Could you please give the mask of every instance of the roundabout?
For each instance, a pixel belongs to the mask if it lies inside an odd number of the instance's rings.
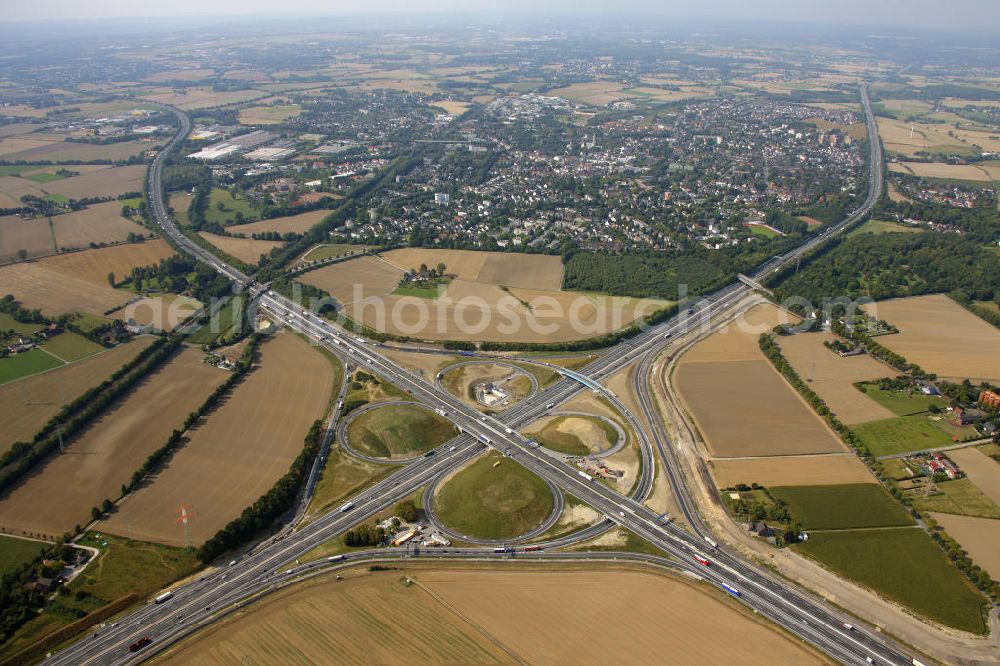
[[[424,492],[424,509],[430,521],[441,531],[456,540],[481,544],[516,543],[529,540],[545,532],[558,521],[564,506],[563,494],[557,487],[537,476],[510,458],[491,452],[478,457],[455,472],[443,474],[434,479]]]
[[[438,388],[446,391],[471,406],[482,411],[503,411],[536,394],[540,387],[534,375],[514,363],[497,360],[476,360],[460,362],[447,367],[437,374],[435,381]]]
[[[351,412],[337,428],[337,437],[342,448],[351,455],[371,462],[397,464],[404,464],[409,462],[457,435],[458,431],[451,423],[428,408],[409,401],[389,401],[365,405]]]

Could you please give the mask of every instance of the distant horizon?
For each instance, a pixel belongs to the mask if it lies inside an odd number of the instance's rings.
[[[613,16],[626,21],[631,18],[695,21],[722,24],[745,21],[761,24],[804,24],[837,28],[861,27],[879,29],[985,33],[1000,30],[1000,14],[991,0],[952,0],[946,13],[941,12],[940,4],[929,0],[884,0],[874,3],[863,0],[842,0],[835,5],[807,0],[758,0],[752,3],[738,0],[712,0],[708,2],[621,0],[611,9],[604,3],[593,0],[542,3],[513,0],[502,4],[489,0],[458,2],[451,0],[434,0],[419,7],[401,0],[339,0],[335,5],[319,0],[283,0],[279,10],[271,0],[176,0],[169,6],[144,7],[128,0],[98,0],[82,3],[66,0],[15,0],[6,6],[0,24],[126,22],[141,20],[150,21],[207,22],[226,20],[242,23],[277,19],[290,22],[316,18],[385,19],[389,17],[403,21],[418,19],[565,19],[572,21]]]

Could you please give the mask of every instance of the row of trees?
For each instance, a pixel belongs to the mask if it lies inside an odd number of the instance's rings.
[[[293,508],[299,493],[308,476],[313,459],[318,455],[325,430],[321,421],[317,420],[312,425],[305,438],[303,449],[293,462],[288,472],[267,492],[198,549],[198,557],[204,562],[210,562],[223,553],[249,540],[268,527],[282,515]]]
[[[137,383],[171,357],[180,345],[180,337],[170,338],[160,338],[99,385],[90,389],[65,406],[37,432],[31,443],[17,441],[0,459],[0,493],[5,492],[21,479],[34,465],[55,451],[59,446],[61,440],[69,439],[87,425],[120,397],[124,395]]]

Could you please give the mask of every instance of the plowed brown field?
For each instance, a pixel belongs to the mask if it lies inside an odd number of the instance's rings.
[[[122,484],[127,482],[146,457],[165,442],[173,429],[180,427],[185,417],[199,405],[227,376],[227,372],[203,363],[204,353],[192,348],[182,351],[98,419],[82,434],[69,443],[67,453],[55,456],[42,465],[0,502],[0,529],[15,533],[39,533],[54,537],[71,530],[75,524],[84,524],[90,519],[90,508],[99,505],[104,499],[117,497]]]
[[[932,513],[933,518],[967,551],[975,563],[987,571],[993,580],[1000,580],[1000,520],[940,513]]]
[[[409,571],[417,585],[402,586],[398,572],[346,571],[344,581],[323,580],[273,595],[233,620],[216,625],[168,653],[165,662],[200,665],[254,661],[264,655],[276,663],[324,663],[334,654],[337,662],[393,664],[430,663],[646,664],[719,664],[824,663],[821,658],[737,606],[675,577],[628,568],[525,568],[497,570],[434,566]],[[600,635],[595,635],[594,617],[601,617]]]
[[[212,536],[268,490],[285,472],[302,447],[304,438],[313,420],[323,417],[333,385],[333,370],[328,361],[305,341],[291,333],[279,333],[262,343],[260,365],[254,369],[214,413],[188,433],[189,440],[172,458],[165,469],[140,490],[126,499],[104,528],[109,532],[142,540],[181,546],[185,544],[183,527],[175,521],[183,504],[194,513],[188,527],[191,545],[199,545]]]
[[[839,452],[846,451],[844,446],[774,369],[758,347],[758,328],[765,327],[767,331],[782,318],[779,310],[770,304],[752,308],[746,317],[747,325],[731,325],[727,330],[716,333],[694,347],[684,356],[676,368],[674,380],[712,455],[720,457],[760,456]]]

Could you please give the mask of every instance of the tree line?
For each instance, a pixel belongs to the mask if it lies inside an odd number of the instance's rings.
[[[84,428],[119,398],[124,395],[138,382],[169,359],[181,344],[180,337],[159,339],[97,386],[90,389],[66,405],[38,431],[31,442],[16,442],[0,458],[0,494],[4,493],[20,480],[33,466],[55,451],[60,446],[60,439],[65,441]]]

